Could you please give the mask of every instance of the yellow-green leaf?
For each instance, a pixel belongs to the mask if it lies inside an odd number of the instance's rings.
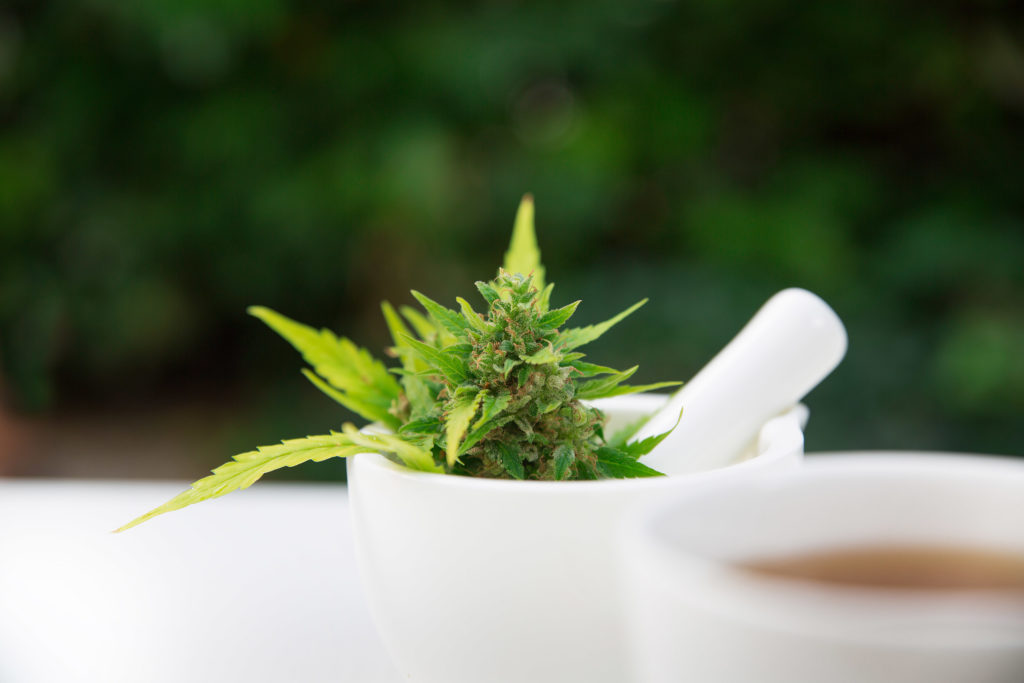
[[[660,434],[648,437],[639,441],[635,441],[616,447],[621,451],[634,458],[638,458],[649,453],[674,431],[678,427],[683,415],[684,409],[681,408],[675,424],[668,430]]]
[[[575,453],[573,449],[565,444],[561,444],[556,447],[552,455],[554,467],[555,479],[560,480],[566,479],[570,473],[570,466],[575,460]]]
[[[480,416],[473,425],[473,429],[475,429],[497,416],[507,407],[511,400],[511,394],[507,389],[503,389],[496,396],[489,393],[482,399],[481,406]]]
[[[678,387],[683,383],[679,381],[667,381],[665,382],[660,382],[644,385],[620,385],[606,391],[598,396],[590,395],[586,397],[590,399],[597,398],[603,398],[638,393],[642,393],[670,387]]]
[[[346,408],[373,422],[379,422],[393,429],[398,429],[401,425],[401,421],[389,412],[387,408],[364,401],[355,396],[336,389],[325,382],[318,375],[303,367],[302,372],[306,378],[325,394]]]
[[[409,468],[422,471],[439,473],[443,471],[434,461],[432,454],[428,451],[404,440],[399,436],[392,434],[361,432],[352,423],[346,423],[343,427],[343,434],[362,449],[376,452],[393,453]]]
[[[427,311],[432,319],[441,327],[456,337],[464,336],[465,331],[468,326],[468,322],[462,316],[415,290],[411,290],[413,295]]]
[[[527,194],[522,199],[517,212],[509,248],[504,257],[504,269],[510,273],[518,273],[525,276],[533,273],[533,283],[540,291],[545,289],[545,270],[541,263],[540,251],[536,239],[534,223],[534,204],[532,195]]]
[[[530,355],[519,355],[520,360],[524,361],[530,364],[537,365],[552,363],[557,363],[562,359],[562,355],[554,350],[551,346],[547,346]]]
[[[538,308],[541,313],[547,313],[550,308],[550,298],[554,287],[554,283],[548,283],[543,289],[538,300]]]
[[[603,335],[606,331],[646,303],[649,299],[644,299],[610,319],[601,323],[580,328],[574,328],[563,331],[559,337],[559,343],[562,350],[570,350],[591,342]]]
[[[605,396],[608,392],[632,376],[637,370],[639,366],[634,366],[629,369],[596,379],[592,379],[578,384],[575,393],[575,397],[579,399],[591,399]]]
[[[405,338],[413,335],[399,315],[389,302],[383,301],[381,305],[383,315],[394,343],[394,349],[402,361],[404,368],[411,372],[416,372],[424,368],[422,364],[412,352],[411,348]]]
[[[411,337],[405,338],[410,345],[431,368],[448,378],[454,384],[460,384],[469,378],[469,370],[465,361],[457,355],[434,347],[428,344],[419,341]]]
[[[630,478],[664,476],[664,474],[642,463],[638,462],[636,458],[618,449],[606,446],[597,449],[598,460],[597,465],[598,470],[608,477],[617,478]]]
[[[401,381],[413,413],[417,415],[429,409],[433,399],[425,383],[418,373],[429,370],[429,367],[415,351],[409,343],[408,338],[412,336],[410,331],[394,308],[386,300],[382,304],[382,310],[387,324],[395,344],[394,350],[398,355],[406,372]]]
[[[425,341],[431,341],[437,334],[437,327],[427,317],[415,309],[409,306],[401,306],[399,310],[414,328],[419,338]]]
[[[547,312],[538,319],[537,324],[539,327],[552,329],[560,327],[573,315],[578,306],[582,302],[577,301],[559,309]]]
[[[359,347],[346,338],[337,336],[327,328],[319,330],[295,321],[265,307],[255,306],[249,308],[249,313],[261,320],[295,347],[316,372],[335,388],[357,396],[362,400],[386,408],[399,394],[400,386],[387,368],[366,350]]]
[[[461,310],[463,316],[473,328],[481,332],[488,332],[489,326],[484,320],[462,296],[456,299],[460,306]]]
[[[446,346],[456,342],[456,337],[442,327],[438,327],[427,317],[415,309],[409,306],[402,306],[399,310],[404,317],[406,318],[416,331],[418,336],[424,341],[430,343],[438,342],[442,346]]]
[[[346,435],[333,432],[327,435],[312,436],[284,441],[280,444],[259,447],[255,450],[236,455],[232,460],[213,470],[211,475],[197,481],[188,489],[164,504],[120,527],[117,531],[124,531],[163,513],[180,509],[195,503],[222,496],[233,491],[247,488],[268,472],[282,468],[295,466],[308,461],[320,461],[335,457],[346,457],[368,450],[364,447],[356,444]]]
[[[472,390],[457,392],[454,398],[453,405],[446,418],[446,426],[447,462],[449,467],[453,466],[458,458],[459,444],[465,435],[474,416],[481,402],[487,395],[487,391],[478,391]]]

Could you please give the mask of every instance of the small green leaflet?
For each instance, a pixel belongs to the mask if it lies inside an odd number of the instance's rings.
[[[512,370],[519,365],[521,361],[511,358],[506,358],[506,359],[501,369],[501,371],[504,377],[507,377]]]
[[[562,359],[562,355],[554,350],[552,346],[547,346],[532,354],[519,356],[520,360],[533,365],[540,365],[550,363],[557,363]]]
[[[510,273],[517,273],[525,276],[532,272],[534,285],[540,290],[545,290],[545,270],[541,263],[540,253],[535,234],[534,219],[534,204],[532,195],[527,194],[522,199],[517,212],[509,248],[505,255],[503,268]]]
[[[559,408],[563,404],[563,400],[560,398],[555,398],[547,402],[536,401],[536,412],[537,416],[543,415]]]
[[[575,459],[575,452],[568,446],[563,444],[556,447],[553,453],[553,460],[556,480],[565,480],[570,472],[570,467]]]
[[[443,348],[442,350],[447,353],[456,355],[460,358],[467,358],[473,349],[472,344],[468,343],[456,343]]]
[[[658,476],[663,474],[637,461],[639,457],[648,453],[652,450],[674,431],[682,418],[683,411],[681,410],[676,422],[672,428],[663,433],[635,442],[623,444],[624,440],[629,439],[646,422],[645,418],[621,431],[610,440],[607,445],[597,450],[598,460],[598,468],[608,477],[637,477]]]
[[[429,314],[432,319],[451,334],[456,337],[463,336],[468,325],[467,321],[458,313],[445,307],[419,292],[414,290],[411,292]]]
[[[579,371],[581,377],[591,377],[603,374],[612,374],[620,372],[612,368],[594,364],[577,360],[573,360],[566,364]]]
[[[404,344],[403,336],[411,336],[411,332],[402,320],[391,304],[386,300],[381,303],[382,313],[394,343],[397,348],[402,348]]]
[[[559,342],[562,350],[570,350],[594,341],[619,322],[646,303],[649,299],[644,299],[637,303],[607,321],[594,325],[566,330],[561,333]]]
[[[672,428],[663,433],[635,442],[624,444],[648,419],[643,419],[616,434],[606,445],[597,450],[598,460],[598,469],[608,477],[637,477],[658,476],[663,474],[637,461],[639,457],[650,452],[677,428],[684,412],[681,410],[676,422]]]
[[[406,337],[412,336],[412,333],[389,302],[385,301],[380,306],[394,344],[394,349],[402,361],[403,368],[412,373],[425,369],[425,365],[412,351],[411,347],[406,341]]]
[[[614,389],[619,384],[633,375],[639,367],[634,366],[624,371],[616,372],[608,376],[598,379],[594,379],[578,384],[575,396],[581,399],[592,399],[606,396],[610,390]]]
[[[478,281],[474,284],[489,306],[496,300],[500,298],[500,295],[494,287],[490,283]]]
[[[464,454],[492,431],[501,427],[515,419],[509,415],[500,415],[478,426],[474,426],[459,449],[459,455]]]
[[[543,315],[538,321],[538,326],[544,328],[553,329],[561,327],[575,312],[581,301],[579,300],[564,307],[549,312]]]
[[[460,442],[465,435],[474,416],[481,402],[486,396],[488,392],[472,389],[464,390],[460,389],[455,396],[453,405],[447,417],[446,424],[446,442],[447,448],[446,453],[447,463],[449,467],[453,466],[458,458]]]
[[[428,364],[455,384],[460,384],[468,379],[469,371],[465,361],[455,355],[434,347],[410,337],[405,338],[410,345]]]
[[[213,470],[212,474],[193,483],[191,488],[183,492],[164,504],[139,517],[115,531],[124,531],[161,514],[180,509],[195,503],[222,496],[233,491],[247,488],[268,472],[282,468],[295,466],[308,461],[320,461],[335,457],[346,457],[368,450],[356,444],[345,434],[333,433],[326,435],[287,440],[279,444],[259,447],[255,450],[236,455],[233,459]]]
[[[440,425],[440,420],[436,417],[424,417],[407,422],[399,428],[399,434],[422,434],[433,435],[438,433]]]
[[[489,331],[489,326],[484,320],[463,297],[456,297],[458,302],[463,316],[472,327],[478,331],[485,332]]]
[[[596,464],[592,464],[585,460],[577,460],[577,478],[581,480],[593,480],[601,478],[601,472],[597,469]]]
[[[436,326],[425,316],[415,309],[409,306],[401,306],[399,310],[401,313],[409,322],[415,330],[419,338],[424,341],[433,341],[440,333]]]
[[[546,287],[543,288],[538,304],[538,308],[542,313],[546,313],[550,307],[550,298],[554,287],[554,283],[548,283]]]
[[[682,382],[661,382],[644,385],[622,385],[621,383],[636,371],[637,366],[622,372],[614,372],[611,376],[590,380],[582,383],[577,387],[576,397],[580,399],[595,399],[634,393],[639,393],[672,386],[678,386]]]
[[[511,395],[508,390],[504,390],[500,394],[493,395],[488,392],[482,401],[480,415],[477,421],[473,425],[474,430],[499,414],[507,407],[511,399]]]
[[[597,467],[605,476],[613,478],[628,478],[658,476],[664,476],[663,474],[639,462],[633,457],[619,450],[605,446],[597,449],[598,461]]]
[[[660,382],[644,385],[620,385],[608,390],[600,395],[601,398],[617,396],[636,393],[641,393],[669,387],[681,386],[682,382],[676,381],[668,381],[666,382]],[[589,398],[598,398],[598,396],[593,396]]]
[[[648,454],[652,450],[658,445],[676,429],[682,418],[684,410],[681,409],[676,422],[672,428],[660,434],[651,436],[636,442],[627,443],[623,446],[619,446],[620,450],[635,458]],[[632,433],[635,434],[639,427]]]
[[[518,449],[508,444],[498,442],[497,447],[501,455],[502,466],[513,478],[521,480],[525,478],[525,470],[523,464],[523,455]]]
[[[412,334],[392,306],[386,300],[382,304],[382,311],[394,343],[394,350],[398,355],[406,372],[401,381],[412,410],[413,414],[417,416],[429,410],[433,403],[434,399],[424,381],[418,374],[428,370],[428,366],[406,340]]]

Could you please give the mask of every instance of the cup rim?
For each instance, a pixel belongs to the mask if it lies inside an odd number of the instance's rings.
[[[940,639],[930,642],[924,639],[900,638],[890,631],[869,632],[842,625],[826,625],[827,617],[786,614],[787,619],[775,620],[776,614],[759,614],[750,609],[718,608],[702,605],[736,621],[757,627],[878,646],[896,645],[900,647],[928,651],[946,650],[1017,651],[1024,649],[1024,597],[1004,590],[947,591],[940,589],[890,589],[824,584],[752,573],[727,560],[715,558],[672,544],[661,537],[657,528],[659,521],[685,508],[723,493],[723,489],[712,487],[686,492],[633,511],[622,526],[624,544],[631,557],[644,557],[651,570],[665,577],[673,568],[702,573],[716,583],[716,592],[725,589],[741,590],[753,595],[794,601],[793,607],[807,606],[822,598],[859,610],[869,610],[878,607],[905,609],[923,605],[984,609],[986,614],[996,614],[1013,624],[1013,635],[989,641],[952,642]],[[770,473],[756,480],[747,480],[744,486],[770,486],[803,477],[841,477],[852,472],[861,476],[873,474],[937,474],[950,477],[1004,475],[1008,473],[1024,482],[1024,461],[997,455],[954,452],[881,450],[877,451],[842,451],[808,454],[799,471]],[[681,581],[668,578],[673,590],[681,590]]]
[[[550,495],[570,492],[594,493],[641,487],[659,489],[678,485],[681,480],[689,482],[714,480],[720,477],[771,469],[772,464],[792,456],[795,451],[802,453],[804,439],[802,426],[807,422],[808,410],[803,404],[797,404],[779,415],[766,421],[758,433],[758,452],[754,457],[719,468],[678,475],[653,477],[592,480],[546,481],[496,479],[462,476],[413,470],[396,463],[377,453],[360,453],[350,457],[347,464],[350,477],[361,468],[371,469],[391,477],[420,485],[499,492],[528,493]],[[630,407],[652,412],[670,398],[668,394],[649,393],[589,401],[607,412]]]

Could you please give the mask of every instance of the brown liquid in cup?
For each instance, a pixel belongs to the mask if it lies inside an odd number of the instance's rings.
[[[992,590],[1024,592],[1024,554],[960,547],[871,546],[828,550],[767,560],[758,560],[742,563],[739,567],[761,575],[828,584],[868,588],[926,590]]]

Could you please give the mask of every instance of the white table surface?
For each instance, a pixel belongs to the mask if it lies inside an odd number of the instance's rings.
[[[4,683],[282,683],[394,683],[405,679],[393,668],[373,628],[361,590],[354,557],[346,493],[341,485],[258,484],[253,488],[161,517],[116,536],[109,531],[171,497],[188,484],[0,479],[0,680]]]

